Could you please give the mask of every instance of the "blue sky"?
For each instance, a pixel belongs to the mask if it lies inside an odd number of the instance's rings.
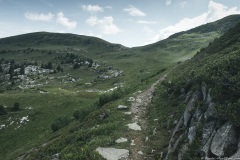
[[[240,3],[236,0],[120,0],[47,0],[0,0],[0,38],[26,33],[33,32],[43,31],[65,33],[71,33],[83,35],[95,36],[113,43],[119,43],[129,47],[139,46],[153,43],[166,38],[170,35],[182,31],[187,30],[206,23],[211,22],[232,14],[240,14]]]

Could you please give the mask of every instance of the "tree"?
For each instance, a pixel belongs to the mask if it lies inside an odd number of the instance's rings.
[[[15,102],[13,107],[12,110],[13,111],[20,111],[21,109],[20,108],[20,104],[21,103]]]
[[[73,69],[77,69],[80,68],[80,64],[76,63],[75,63],[73,67]]]
[[[2,105],[0,105],[0,115],[6,115],[7,113],[7,112],[6,108]]]
[[[20,68],[20,74],[23,75],[25,74],[25,69],[24,65],[21,65]]]
[[[48,62],[46,69],[47,68],[48,69],[52,69],[53,67],[52,62]]]
[[[2,65],[0,63],[0,73],[4,72],[3,71]]]

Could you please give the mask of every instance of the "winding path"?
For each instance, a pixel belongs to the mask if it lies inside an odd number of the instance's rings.
[[[128,137],[132,142],[129,149],[130,151],[130,155],[128,159],[131,160],[142,160],[147,158],[148,157],[144,158],[145,154],[143,153],[144,149],[144,130],[145,132],[147,128],[146,113],[147,107],[148,107],[152,100],[154,91],[156,87],[156,85],[163,81],[166,77],[168,75],[163,75],[160,79],[153,84],[152,84],[150,88],[142,92],[136,92],[138,93],[134,96],[135,98],[131,105],[132,118],[132,122],[130,123],[135,123],[139,125],[141,128],[141,130],[135,130],[129,129],[128,134],[129,137]]]

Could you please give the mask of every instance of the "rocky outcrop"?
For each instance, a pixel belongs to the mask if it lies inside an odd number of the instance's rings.
[[[177,155],[176,159],[181,160],[187,152],[187,151],[193,149],[189,146],[195,141],[198,145],[198,149],[194,147],[195,153],[197,150],[199,158],[207,159],[210,158],[220,158],[225,157],[236,158],[240,158],[240,142],[237,146],[237,142],[240,141],[236,132],[236,127],[230,122],[226,122],[222,125],[222,120],[217,118],[217,111],[211,95],[211,89],[208,89],[206,82],[202,82],[201,86],[201,90],[194,91],[194,90],[184,91],[181,96],[181,98],[185,92],[184,100],[186,107],[181,118],[177,122],[171,131],[171,134],[167,153],[164,160],[167,160],[173,152],[176,153],[177,151]]]

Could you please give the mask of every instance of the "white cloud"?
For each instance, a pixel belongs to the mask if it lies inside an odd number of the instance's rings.
[[[146,21],[141,20],[137,21],[137,23],[142,24],[157,24],[157,22],[153,21]]]
[[[45,22],[52,21],[54,17],[55,16],[51,13],[46,14],[40,13],[32,13],[28,12],[24,14],[26,19],[33,21],[47,21]]]
[[[66,18],[62,12],[58,12],[60,13],[57,13],[57,17],[56,22],[62,25],[63,26],[68,28],[69,29],[75,29],[77,25],[77,22],[75,21],[70,21],[67,17]]]
[[[240,14],[240,11],[237,7],[229,8],[228,7],[223,5],[224,4],[217,3],[213,1],[209,1],[208,7],[208,11],[201,14],[201,15],[191,18],[184,18],[174,25],[172,25],[160,30],[155,36],[150,38],[146,43],[147,44],[153,43],[166,38],[175,33],[188,30],[207,23],[212,22],[230,15],[235,14]]]
[[[152,35],[156,33],[155,32],[147,26],[144,26],[143,31],[147,33],[148,34]]]
[[[165,2],[166,6],[168,6],[172,4],[172,1],[170,0],[166,0],[166,4]]]
[[[112,9],[112,6],[105,6],[104,8],[108,9]]]
[[[133,6],[129,6],[129,7],[122,10],[125,12],[126,12],[131,16],[138,16],[143,17],[141,16],[146,16],[146,14],[144,12],[137,8]]]
[[[102,38],[102,35],[96,34],[92,32],[88,32],[87,34],[84,34],[88,36],[95,37]]]
[[[112,16],[108,16],[101,18],[103,19],[98,19],[96,16],[92,16],[86,20],[86,23],[91,26],[95,26],[99,28],[102,34],[108,34],[106,35],[115,34],[119,32],[120,32],[120,30],[113,22],[113,18]]]
[[[183,9],[187,4],[187,1],[182,1],[181,3],[180,1],[180,5]]]
[[[104,11],[103,8],[97,5],[84,5],[83,4],[82,9],[89,12],[103,12]]]

